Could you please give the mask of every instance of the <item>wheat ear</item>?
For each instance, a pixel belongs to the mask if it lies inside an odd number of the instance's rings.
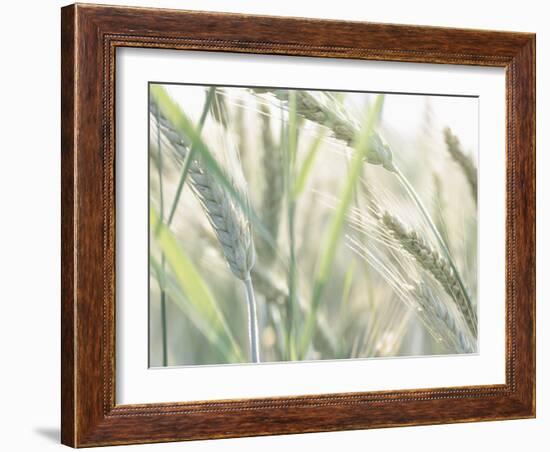
[[[446,259],[428,245],[416,231],[407,229],[396,217],[386,212],[382,216],[382,221],[386,227],[390,230],[393,236],[409,254],[417,260],[421,266],[435,278],[456,303],[468,326],[473,336],[477,337],[477,321],[475,313],[470,308],[469,301],[464,297],[457,277],[452,267]]]
[[[385,263],[356,238],[349,235],[346,237],[348,247],[371,266],[385,280],[402,302],[414,310],[415,314],[434,338],[461,352],[471,352],[473,349],[471,345],[473,339],[464,323],[463,317],[459,311],[449,309],[443,299],[436,299],[430,289],[428,284],[411,279],[411,273],[406,272],[400,265],[396,265],[390,262]],[[372,233],[386,235],[379,225]]]
[[[461,146],[457,136],[452,133],[451,129],[447,127],[444,130],[444,136],[448,151],[453,160],[459,165],[467,180],[471,190],[472,196],[477,205],[477,187],[478,183],[477,178],[477,170],[471,158],[467,155],[466,155]]]
[[[257,311],[250,273],[255,261],[255,251],[249,222],[245,214],[233,200],[230,194],[203,165],[199,158],[192,160],[189,168],[190,186],[200,202],[221,246],[226,261],[233,274],[245,284],[249,322],[249,337],[251,361],[256,362],[260,361]],[[182,163],[190,150],[183,135],[179,134],[159,108],[158,119],[162,135],[167,139],[177,161]],[[153,100],[152,111],[156,111],[158,107]]]
[[[358,126],[351,119],[347,117],[333,105],[329,104],[330,99],[325,96],[327,103],[324,103],[319,99],[306,91],[296,90],[296,111],[298,115],[310,121],[329,129],[335,138],[347,144],[348,146],[353,147],[358,136]],[[376,132],[373,131],[365,159],[368,163],[376,165],[381,165],[389,171],[394,171],[394,166],[392,159],[392,153],[388,146]],[[289,95],[289,91],[269,88],[257,88],[253,90],[257,93],[270,93],[279,99],[284,101],[288,101]]]
[[[474,349],[471,343],[471,337],[463,328],[455,316],[444,303],[434,299],[434,296],[428,286],[422,283],[417,283],[413,289],[412,294],[416,299],[420,307],[426,312],[426,316],[430,318],[432,324],[438,322],[442,323],[444,329],[451,333],[447,335],[447,341],[452,341],[459,350],[465,353],[472,353]]]

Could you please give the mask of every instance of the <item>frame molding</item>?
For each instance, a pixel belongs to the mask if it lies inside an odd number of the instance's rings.
[[[411,425],[526,418],[535,417],[535,34],[306,19],[76,4],[62,8],[62,97],[61,166],[62,180],[62,292],[61,329],[62,443],[75,447],[342,430]],[[115,405],[115,131],[115,52],[117,47],[140,47],[307,56],[502,67],[506,68],[506,178],[506,383],[501,385],[337,394],[291,397],[136,405]]]

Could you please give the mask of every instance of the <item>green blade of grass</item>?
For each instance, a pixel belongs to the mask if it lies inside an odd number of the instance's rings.
[[[289,93],[288,130],[286,143],[285,162],[285,167],[287,183],[287,223],[289,239],[289,254],[290,260],[289,264],[288,279],[289,294],[288,301],[288,312],[289,320],[288,324],[289,346],[289,359],[293,361],[297,359],[297,339],[298,324],[300,312],[297,300],[298,285],[297,276],[295,227],[296,200],[293,196],[296,176],[296,157],[298,142],[297,112],[296,105],[296,92],[292,89]]]
[[[223,333],[215,329],[208,320],[183,292],[178,280],[171,274],[162,269],[162,265],[151,255],[150,264],[156,276],[157,281],[162,290],[167,294],[167,298],[190,320],[193,325],[206,339],[212,346],[213,353],[218,353],[224,362],[231,363],[239,360],[239,358]]]
[[[315,333],[315,319],[320,302],[329,277],[349,205],[351,204],[355,187],[361,173],[363,162],[369,150],[372,136],[382,108],[384,96],[378,95],[373,106],[369,112],[364,126],[356,142],[355,151],[349,169],[347,180],[341,194],[339,203],[334,212],[322,243],[320,257],[318,261],[311,301],[310,310],[307,316],[300,342],[300,356],[302,357],[306,354]]]
[[[160,206],[160,217],[161,221],[164,221],[164,193],[163,174],[164,166],[163,168],[162,149],[160,135],[160,130],[159,113],[157,108],[156,114],[157,122],[157,140],[158,162],[158,171]],[[168,366],[168,334],[166,308],[166,295],[164,289],[161,288],[160,302],[161,306],[161,317],[162,339],[162,362],[163,366]],[[163,270],[165,265],[165,260],[163,255],[161,259]]]
[[[230,344],[236,358],[240,361],[244,361],[244,356],[241,349],[234,338],[224,316],[208,286],[191,260],[180,246],[171,232],[159,219],[155,210],[151,207],[150,214],[151,230],[156,231],[155,237],[157,242],[185,295],[194,308],[208,323],[219,334]]]
[[[295,182],[292,197],[295,199],[299,197],[303,192],[305,188],[310,174],[321,144],[323,139],[325,136],[324,130],[320,131],[311,144],[308,150],[305,158]]]
[[[296,93],[293,89],[289,91],[288,130],[288,160],[289,169],[292,171],[295,167],[297,149],[298,133],[297,116]],[[292,182],[292,179],[289,181]]]

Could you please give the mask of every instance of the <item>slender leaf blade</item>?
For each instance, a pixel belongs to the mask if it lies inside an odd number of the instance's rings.
[[[225,318],[207,284],[191,260],[181,247],[171,232],[164,224],[160,222],[157,213],[152,207],[150,210],[150,217],[151,229],[156,232],[156,240],[185,295],[200,315],[206,319],[213,329],[226,337],[227,342],[231,344],[236,357],[242,359],[243,355],[229,328]]]

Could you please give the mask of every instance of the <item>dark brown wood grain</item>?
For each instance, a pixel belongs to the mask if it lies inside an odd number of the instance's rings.
[[[62,8],[62,367],[62,442],[73,447],[355,429],[534,417],[535,408],[535,36],[531,34],[381,24],[85,5],[77,5]],[[116,47],[140,47],[307,56],[506,67],[507,142],[506,271],[506,384],[502,385],[221,401],[120,406],[115,404],[115,179],[114,100]]]
[[[62,44],[61,59],[62,82],[61,87],[62,96],[61,101],[62,120],[61,141],[62,152],[61,165],[61,252],[62,262],[61,301],[62,305],[61,314],[61,344],[61,388],[62,392],[61,409],[63,416],[63,425],[61,435],[61,439],[64,444],[74,444],[75,401],[76,389],[74,382],[75,369],[74,352],[76,342],[74,317],[76,313],[74,306],[76,299],[74,295],[74,252],[75,248],[74,233],[75,220],[74,213],[74,178],[75,174],[73,164],[75,153],[74,139],[75,119],[74,96],[75,66],[74,51],[75,47],[74,12],[73,8],[62,9],[62,19],[61,40]]]

